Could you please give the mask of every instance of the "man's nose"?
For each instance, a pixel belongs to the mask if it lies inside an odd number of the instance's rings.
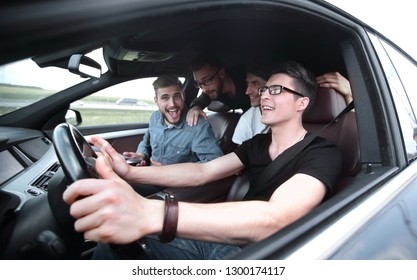
[[[175,105],[175,101],[173,97],[170,97],[168,100],[168,105],[171,106]]]
[[[200,87],[201,89],[204,93],[210,89],[211,88],[207,85],[202,84]]]

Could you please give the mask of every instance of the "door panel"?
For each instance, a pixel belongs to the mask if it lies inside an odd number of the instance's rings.
[[[148,123],[136,123],[132,124],[110,125],[106,125],[83,127],[78,128],[84,136],[97,135],[105,139],[120,153],[127,151],[131,152],[135,152],[139,143],[142,139],[148,127]]]

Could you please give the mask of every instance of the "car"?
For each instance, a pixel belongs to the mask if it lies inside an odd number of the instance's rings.
[[[174,73],[184,79],[186,101],[188,105],[198,95],[189,66],[193,57],[205,50],[215,51],[228,68],[251,62],[295,60],[307,66],[317,75],[335,70],[349,79],[354,99],[354,110],[333,121],[334,117],[345,107],[346,103],[318,103],[316,112],[304,120],[307,128],[312,131],[328,125],[322,135],[335,143],[343,152],[343,174],[335,194],[303,217],[267,238],[244,247],[243,251],[229,258],[238,260],[373,259],[417,259],[417,149],[417,97],[417,61],[387,37],[351,15],[324,1],[251,0],[245,1],[208,0],[194,1],[124,1],[34,0],[17,3],[2,2],[0,12],[0,66],[0,252],[2,259],[89,259],[96,245],[75,231],[68,207],[62,200],[62,194],[68,184],[81,178],[97,176],[90,160],[94,154],[84,136],[99,135],[109,141],[118,152],[134,151],[147,129],[149,117],[153,109],[123,108],[114,105],[117,100],[135,91],[141,83],[138,99],[152,99],[152,81],[162,73]],[[195,188],[165,188],[163,193],[175,194],[179,200],[206,203],[238,199],[237,176]],[[242,112],[213,109],[209,117],[225,152],[233,151],[230,135]],[[339,101],[336,92],[328,95]],[[94,71],[94,75],[84,70],[84,66]],[[77,102],[83,102],[84,106],[71,106]],[[74,125],[66,124],[70,118]]]
[[[137,99],[135,98],[130,98],[122,97],[124,98],[120,98],[116,103],[116,104],[121,105],[137,105],[138,103]]]

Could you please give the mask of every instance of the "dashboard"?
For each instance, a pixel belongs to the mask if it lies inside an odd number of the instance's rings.
[[[54,149],[52,142],[40,131],[20,128],[0,127],[0,187],[1,193],[19,197],[19,202],[16,211],[29,199],[47,193],[48,185],[49,181],[60,167]],[[1,203],[0,208],[5,207]]]

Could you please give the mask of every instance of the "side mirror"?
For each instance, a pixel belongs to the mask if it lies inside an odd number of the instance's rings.
[[[75,54],[70,57],[70,59],[68,65],[68,70],[73,73],[77,74],[84,78],[90,77],[91,78],[100,78],[102,73],[101,66],[100,64],[91,58],[81,54]]]
[[[68,109],[68,110],[65,116],[66,122],[71,125],[76,126],[82,123],[82,118],[80,112],[76,110],[72,109]]]

